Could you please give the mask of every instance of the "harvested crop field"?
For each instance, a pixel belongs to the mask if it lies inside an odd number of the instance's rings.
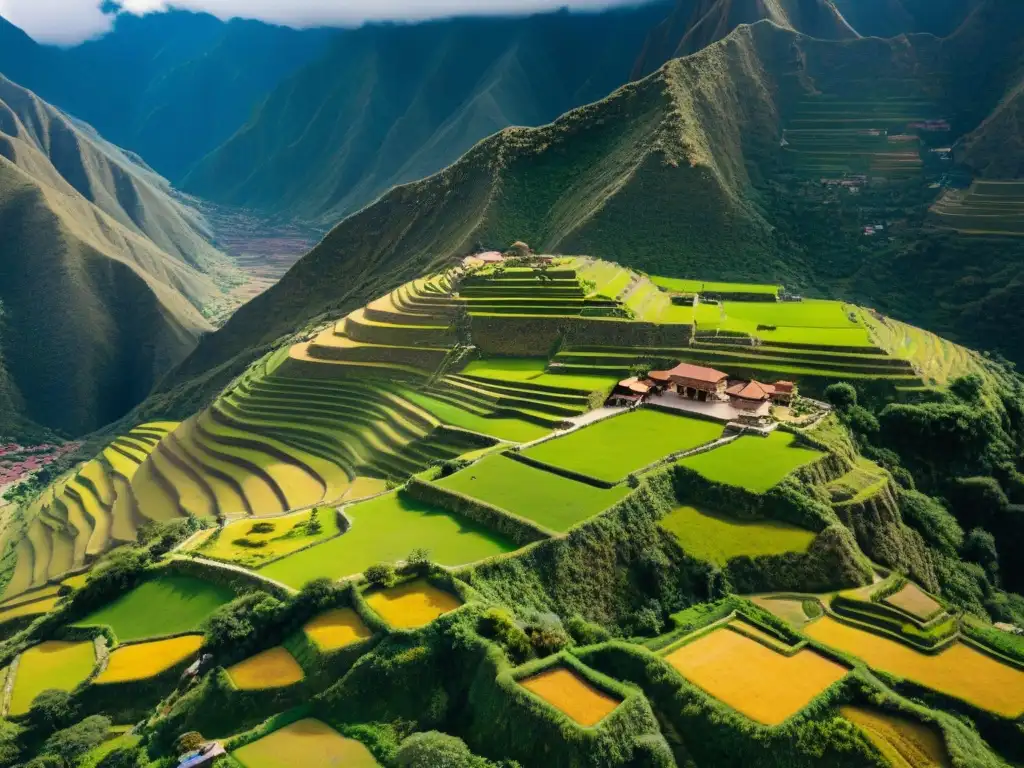
[[[379,764],[365,746],[358,741],[346,738],[319,720],[307,718],[288,725],[234,751],[231,756],[246,768],[291,768],[295,766],[343,766],[347,768],[376,768]]]
[[[778,725],[805,707],[813,698],[846,675],[846,668],[810,650],[802,650],[788,657],[736,632],[722,627],[667,654],[664,659],[691,682],[753,720],[768,725]]]
[[[333,651],[371,637],[373,633],[365,624],[356,611],[350,608],[339,608],[330,610],[316,617],[305,625],[303,629],[308,638],[324,651]]]
[[[820,458],[823,454],[815,450],[794,445],[796,436],[790,433],[775,431],[766,438],[757,436],[743,436],[730,443],[710,451],[681,459],[678,464],[696,471],[708,480],[741,487],[755,493],[763,493],[784,479],[787,475],[801,467]]]
[[[403,559],[414,549],[420,547],[428,549],[433,561],[443,565],[454,566],[473,562],[516,549],[513,542],[473,522],[397,493],[390,493],[346,508],[345,513],[353,523],[349,531],[328,541],[276,561],[260,569],[259,573],[297,588],[314,579],[323,577],[336,579],[362,572],[370,565],[380,562],[395,562]]]
[[[885,598],[885,602],[903,610],[922,621],[926,621],[941,611],[943,607],[914,583],[908,582],[904,587],[894,594]]]
[[[586,727],[594,726],[614,710],[621,700],[597,688],[574,671],[564,666],[559,666],[541,672],[531,677],[518,681],[521,685],[570,717],[578,723]]]
[[[943,738],[937,729],[918,721],[873,709],[848,705],[840,707],[840,713],[860,728],[886,759],[892,768],[948,768],[951,763]]]
[[[731,559],[738,556],[748,556],[753,557],[791,552],[806,552],[815,538],[815,533],[789,524],[770,520],[743,520],[682,505],[660,521],[660,525],[675,537],[685,552],[696,558],[723,566]]]
[[[17,716],[27,713],[34,698],[47,689],[71,691],[88,677],[95,664],[94,646],[91,641],[72,642],[58,641],[46,641],[30,648],[21,654],[10,702],[9,714]]]
[[[120,642],[125,642],[180,633],[198,629],[203,620],[222,605],[232,600],[235,595],[230,589],[193,577],[167,575],[148,581],[77,623],[76,626],[110,625]]]
[[[1016,717],[1024,712],[1024,672],[1003,664],[961,643],[955,643],[938,654],[932,655],[920,653],[902,644],[844,624],[826,616],[805,628],[804,632],[813,639],[860,658],[873,668],[915,681],[920,684],[1007,717]]]
[[[448,477],[438,481],[437,485],[475,498],[536,522],[543,526],[558,532],[566,531],[573,525],[599,513],[616,503],[631,490],[624,485],[605,490],[529,466],[502,455],[492,455]]]
[[[457,596],[433,586],[424,580],[418,579],[389,589],[373,592],[367,595],[366,601],[371,608],[392,627],[401,628],[414,628],[424,626],[440,616],[461,606],[462,602]]]
[[[195,655],[201,647],[203,639],[201,635],[184,635],[179,637],[120,646],[111,654],[106,668],[96,679],[96,684],[125,682],[150,678],[171,668]]]
[[[233,684],[240,690],[256,690],[283,687],[300,682],[304,677],[303,671],[292,655],[283,647],[278,646],[261,652],[230,667],[226,670]]]
[[[610,483],[620,482],[630,474],[670,454],[695,448],[719,438],[722,433],[722,424],[648,409],[641,409],[606,419],[562,437],[539,444],[524,451],[524,456]]]
[[[218,536],[205,539],[195,549],[204,556],[237,563],[250,567],[257,567],[270,560],[282,557],[302,548],[331,538],[339,534],[338,517],[334,507],[326,507],[316,510],[316,520],[319,525],[319,531],[308,532],[313,511],[306,511],[286,516],[263,520],[243,519],[225,526]]]

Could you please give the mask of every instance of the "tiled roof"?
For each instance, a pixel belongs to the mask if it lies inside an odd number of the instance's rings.
[[[774,393],[775,389],[772,385],[762,384],[756,381],[741,382],[727,389],[727,395],[741,399],[755,401],[770,399]]]

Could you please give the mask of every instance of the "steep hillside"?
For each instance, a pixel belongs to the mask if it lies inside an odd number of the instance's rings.
[[[22,87],[0,77],[0,217],[5,235],[0,245],[0,300],[4,309],[1,360],[25,407],[22,415],[37,423],[72,433],[86,432],[114,419],[145,396],[157,377],[188,353],[201,333],[211,329],[199,310],[221,292],[217,282],[231,279],[234,267],[205,241],[201,218],[173,196],[168,183]]]
[[[940,37],[944,37],[954,32],[977,4],[979,0],[831,0],[845,18],[862,36],[891,37],[906,33],[927,33]]]
[[[0,71],[72,115],[89,123],[113,143],[138,153],[161,174],[177,182],[195,162],[234,133],[279,81],[318,55],[334,32],[330,30],[297,30],[238,19],[224,22],[208,14],[175,11],[141,16],[120,13],[108,35],[68,48],[37,44],[0,17]]]
[[[630,69],[648,31],[666,15],[667,4],[658,3],[598,14],[553,13],[524,18],[458,19],[411,26],[373,25],[341,34],[327,54],[282,84],[241,131],[202,162],[184,183],[185,190],[220,202],[258,207],[333,224],[397,184],[421,178],[449,165],[477,141],[509,125],[543,125],[571,108],[603,97],[629,79]]]
[[[652,31],[634,68],[634,77],[644,76],[657,69],[665,60],[691,54],[724,37],[741,24],[752,24],[762,20],[817,38],[835,40],[852,39],[859,36],[857,31],[846,22],[830,0],[712,0],[677,0],[675,7],[666,20]]]

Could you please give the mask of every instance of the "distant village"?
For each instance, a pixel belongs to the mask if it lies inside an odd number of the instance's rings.
[[[68,443],[61,445],[46,443],[30,446],[25,446],[12,442],[0,445],[0,490],[9,485],[19,482],[31,474],[54,462],[61,457],[77,449],[81,443]]]

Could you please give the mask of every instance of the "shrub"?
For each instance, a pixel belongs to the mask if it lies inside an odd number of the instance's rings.
[[[964,532],[955,518],[938,500],[912,490],[904,490],[899,493],[900,509],[906,523],[918,531],[929,545],[949,555],[955,555],[963,544]]]
[[[559,617],[551,612],[544,614],[536,614],[528,620],[524,629],[536,654],[540,657],[545,657],[558,652],[570,643],[570,639],[562,626]]]
[[[993,535],[984,529],[976,528],[971,530],[964,541],[962,552],[964,559],[982,566],[990,577],[995,581],[998,571],[998,556]]]
[[[273,532],[276,528],[276,524],[266,521],[263,521],[252,524],[248,533],[253,534],[253,533],[260,534]]]
[[[180,735],[175,743],[175,749],[180,754],[191,752],[196,750],[206,742],[201,733],[194,731],[189,731]]]
[[[235,657],[248,655],[247,651],[263,641],[266,631],[279,623],[285,610],[284,604],[279,600],[267,594],[258,592],[244,595],[221,607],[208,618],[205,623],[206,646],[211,653]]]
[[[77,714],[77,708],[70,693],[62,690],[48,689],[38,694],[32,702],[28,715],[28,720],[30,724],[41,732],[47,734],[66,727],[74,721]]]
[[[603,627],[592,622],[588,621],[578,614],[574,614],[565,623],[566,628],[575,642],[580,645],[589,645],[604,642],[611,638],[611,634]]]
[[[838,382],[828,386],[824,391],[824,395],[827,401],[840,410],[842,410],[857,405],[857,393],[855,388],[850,384],[846,382]]]
[[[267,547],[267,542],[264,540],[253,540],[246,537],[240,537],[233,540],[231,544],[245,548],[256,549]]]
[[[504,608],[491,608],[480,618],[479,625],[480,634],[499,643],[516,664],[529,658],[532,652],[531,639]]]
[[[364,572],[364,577],[368,583],[374,586],[386,588],[394,585],[396,581],[396,572],[392,565],[384,563],[378,563],[367,568]]]
[[[984,383],[980,376],[972,373],[957,378],[952,381],[949,386],[949,391],[958,398],[968,403],[975,404],[979,402]]]
[[[661,633],[664,623],[656,607],[649,604],[636,610],[632,615],[630,621],[630,628],[636,635],[655,636]]]
[[[461,739],[436,731],[410,734],[401,744],[395,756],[395,764],[400,768],[486,768],[494,764],[489,761],[473,754]]]
[[[323,525],[319,518],[319,508],[315,508],[310,512],[310,516],[305,525],[307,535],[313,536],[319,534],[323,529]]]
[[[111,722],[109,718],[99,715],[92,715],[73,726],[56,732],[47,739],[43,748],[43,754],[54,755],[66,764],[75,764],[77,759],[106,740],[110,730]]]
[[[96,768],[136,768],[139,762],[140,752],[137,748],[123,747],[115,749],[109,753],[97,763]]]
[[[948,489],[948,496],[952,507],[959,520],[968,521],[979,526],[989,527],[993,521],[999,518],[1009,505],[1009,499],[996,479],[988,476],[955,478]]]
[[[429,550],[422,548],[416,548],[410,552],[406,559],[406,565],[403,571],[410,574],[425,575],[429,573],[431,567]]]

